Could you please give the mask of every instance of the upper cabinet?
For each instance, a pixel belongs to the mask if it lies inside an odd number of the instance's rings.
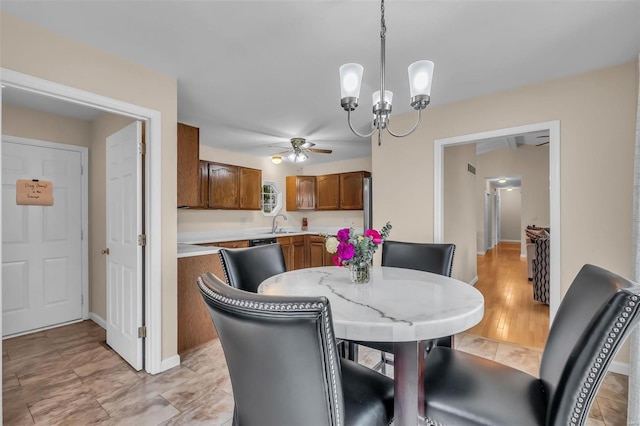
[[[340,210],[340,174],[331,174],[329,175],[322,175],[316,177],[317,188],[316,193],[316,210]]]
[[[370,172],[362,171],[351,172],[318,176],[316,178],[317,183],[316,210],[363,210],[363,190],[364,178],[371,176]]]
[[[320,211],[335,210],[363,210],[364,178],[372,176],[370,172],[364,171],[358,171],[314,176],[286,176],[286,198],[288,211],[305,210],[316,210]]]
[[[364,178],[370,176],[370,172],[361,172],[340,173],[340,210],[362,210],[364,205],[363,196],[363,190]]]
[[[208,196],[208,207],[216,209],[229,209],[238,208],[239,175],[238,166],[209,162],[208,165],[208,183],[209,187]]]
[[[249,210],[261,210],[262,171],[257,169],[200,160],[199,155],[199,129],[178,122],[177,131],[177,208],[226,209]]]
[[[316,207],[316,176],[286,176],[286,208],[289,211],[304,210],[314,210]]]
[[[261,170],[213,162],[208,162],[208,208],[217,209],[261,210],[260,196],[261,197],[262,174]]]
[[[239,169],[239,209],[250,210],[261,210],[262,177],[262,174],[261,170],[249,168],[241,167]]]
[[[199,207],[199,190],[200,186],[199,169],[199,129],[178,122],[177,132],[177,207]]]

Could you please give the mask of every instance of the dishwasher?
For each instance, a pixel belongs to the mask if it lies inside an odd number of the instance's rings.
[[[249,247],[259,246],[264,245],[274,244],[277,242],[275,237],[267,237],[269,238],[251,239],[248,243]]]

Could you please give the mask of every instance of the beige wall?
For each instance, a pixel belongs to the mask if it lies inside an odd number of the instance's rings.
[[[474,144],[447,147],[444,151],[444,203],[443,207],[444,215],[444,242],[456,244],[452,273],[452,277],[470,283],[477,277],[476,246],[476,235],[475,231],[476,211],[475,195],[476,191],[476,176],[471,174],[467,170],[467,163],[475,164],[476,155]],[[421,240],[409,240],[411,241],[422,242]]]
[[[520,188],[514,188],[510,191],[506,189],[500,189],[500,241],[521,241],[521,234],[522,230],[521,221],[521,197]]]
[[[4,135],[8,135],[51,142],[87,147],[91,147],[91,123],[87,121],[65,117],[53,114],[37,111],[14,105],[2,105],[2,131]]]
[[[362,226],[363,218],[362,211],[338,211],[334,212],[294,211],[287,211],[285,199],[286,175],[315,175],[364,170],[369,171],[371,167],[370,158],[341,161],[310,166],[300,166],[287,162],[283,162],[277,165],[272,163],[269,157],[261,158],[231,151],[223,150],[201,145],[200,150],[200,156],[202,160],[213,161],[242,166],[261,169],[263,180],[273,181],[282,192],[283,196],[283,208],[279,211],[288,217],[286,221],[279,219],[279,223],[283,226],[301,227],[303,217],[307,217],[309,226],[313,227],[322,226]],[[259,211],[223,210],[199,210],[179,209],[178,214],[178,232],[190,232],[271,227],[273,217],[265,216]]]
[[[484,179],[505,176],[520,176],[521,182],[521,235],[518,239],[522,240],[521,251],[522,256],[526,253],[524,230],[525,225],[534,225],[548,227],[550,222],[549,171],[549,145],[537,146],[522,146],[517,149],[502,148],[477,156],[477,176]],[[477,188],[477,206],[479,214],[477,215],[478,251],[482,253],[484,245],[484,220],[483,213],[485,185],[479,179]],[[492,206],[493,204],[493,191],[492,196]]]
[[[429,107],[423,116],[424,121],[411,137],[398,140],[386,135],[380,147],[372,140],[372,170],[376,178],[373,197],[376,226],[390,219],[394,226],[394,238],[433,241],[433,162],[434,140],[438,139],[555,120],[560,120],[560,154],[561,234],[553,236],[561,238],[561,291],[563,295],[579,270],[586,263],[593,263],[628,277],[632,274],[631,241],[632,188],[636,108],[638,88],[637,61],[437,107]],[[415,118],[412,114],[394,117],[394,129],[409,128]],[[611,190],[611,182],[615,182],[615,191]]]
[[[1,50],[0,65],[5,68],[157,111],[161,113],[161,130],[162,134],[161,151],[162,164],[155,165],[160,168],[162,193],[161,198],[162,213],[161,217],[162,237],[161,271],[162,305],[162,360],[167,359],[177,354],[177,265],[176,261],[177,249],[176,174],[177,94],[177,83],[176,79],[86,45],[3,13],[0,17]]]

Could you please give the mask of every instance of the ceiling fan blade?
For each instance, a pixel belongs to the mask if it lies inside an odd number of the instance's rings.
[[[306,151],[317,153],[330,154],[332,153],[332,150],[327,149],[323,149],[307,148]]]
[[[315,143],[310,142],[306,142],[299,147],[306,149],[313,147],[314,145],[315,147]]]
[[[548,144],[549,144],[548,140],[547,142],[544,142],[540,144],[534,145],[537,146],[542,146]]]
[[[283,155],[291,153],[293,151],[287,150],[289,151],[285,151],[272,154],[273,155]]]

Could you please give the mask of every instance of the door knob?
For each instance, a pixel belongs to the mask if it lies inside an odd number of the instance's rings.
[[[109,248],[106,248],[102,250],[102,254],[105,255],[109,255],[110,253],[110,252]]]

